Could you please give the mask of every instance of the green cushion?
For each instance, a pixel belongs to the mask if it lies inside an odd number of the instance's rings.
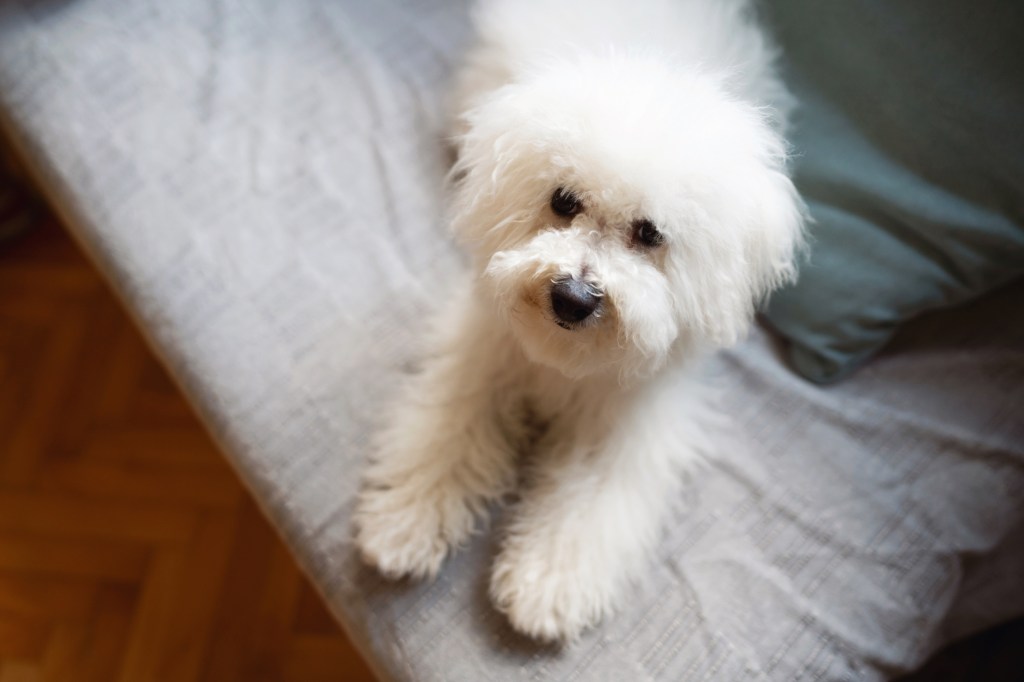
[[[843,1],[775,0],[767,8],[785,54],[784,73],[800,103],[792,132],[795,178],[813,216],[811,252],[796,285],[776,293],[765,312],[770,323],[788,339],[790,362],[806,378],[823,383],[842,378],[880,350],[902,322],[924,311],[967,301],[1024,273],[1024,3],[994,0]]]

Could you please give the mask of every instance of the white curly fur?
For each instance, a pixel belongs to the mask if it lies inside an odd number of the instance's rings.
[[[491,575],[491,598],[519,631],[544,639],[570,640],[611,611],[627,580],[638,575],[683,471],[697,461],[701,429],[689,398],[690,367],[702,349],[732,344],[746,332],[758,301],[793,276],[802,237],[803,207],[786,173],[783,128],[790,101],[772,66],[774,54],[745,0],[492,0],[477,8],[479,42],[469,55],[455,92],[457,158],[451,221],[455,235],[473,257],[475,282],[458,294],[438,324],[433,354],[404,394],[378,443],[356,511],[357,543],[364,558],[388,576],[433,577],[450,550],[467,540],[486,504],[517,488],[516,455],[529,449],[531,463]],[[551,300],[552,282],[574,277],[601,298],[594,314],[568,330],[556,322]],[[549,204],[559,187],[572,191],[583,203],[579,214],[560,217]],[[665,241],[652,249],[636,242],[635,224],[650,219]]]

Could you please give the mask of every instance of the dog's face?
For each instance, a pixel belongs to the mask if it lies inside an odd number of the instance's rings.
[[[731,100],[710,78],[677,72],[654,59],[612,57],[552,64],[528,78],[492,93],[465,115],[469,130],[460,141],[453,223],[455,232],[473,253],[480,276],[529,358],[574,377],[613,371],[623,378],[649,374],[680,348],[707,343],[726,345],[744,333],[758,299],[793,275],[794,252],[801,240],[802,206],[783,168],[785,148],[760,111]]]

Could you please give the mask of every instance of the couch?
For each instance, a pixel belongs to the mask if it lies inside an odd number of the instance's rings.
[[[1024,288],[1013,284],[976,301],[915,319],[871,362],[837,385],[817,386],[793,373],[779,339],[764,328],[711,360],[726,411],[712,465],[689,480],[642,581],[631,588],[627,606],[569,648],[543,647],[515,634],[486,600],[486,568],[496,549],[496,534],[481,534],[429,584],[390,583],[362,565],[352,549],[350,518],[371,431],[401,378],[416,362],[424,317],[464,264],[443,225],[444,89],[469,36],[466,0],[245,1],[237,0],[9,0],[0,4],[0,114],[6,133],[56,208],[134,316],[241,476],[318,587],[334,614],[383,680],[882,680],[913,670],[944,644],[1024,614]]]

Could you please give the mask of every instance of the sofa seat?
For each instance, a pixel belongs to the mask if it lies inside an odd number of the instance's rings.
[[[911,324],[878,359],[843,383],[825,388],[809,384],[784,367],[777,342],[763,330],[711,361],[726,415],[711,466],[691,477],[649,567],[620,612],[565,650],[537,645],[514,634],[486,599],[486,578],[497,535],[483,533],[429,584],[389,583],[361,565],[352,548],[351,514],[371,431],[402,376],[416,362],[426,312],[446,295],[464,264],[443,225],[444,91],[469,34],[464,0],[371,0],[265,2],[234,0],[9,0],[0,4],[0,111],[6,132],[76,236],[131,311],[259,503],[287,541],[343,626],[382,678],[398,680],[881,680],[912,669],[945,643],[1024,613],[1024,291],[1020,286]]]

